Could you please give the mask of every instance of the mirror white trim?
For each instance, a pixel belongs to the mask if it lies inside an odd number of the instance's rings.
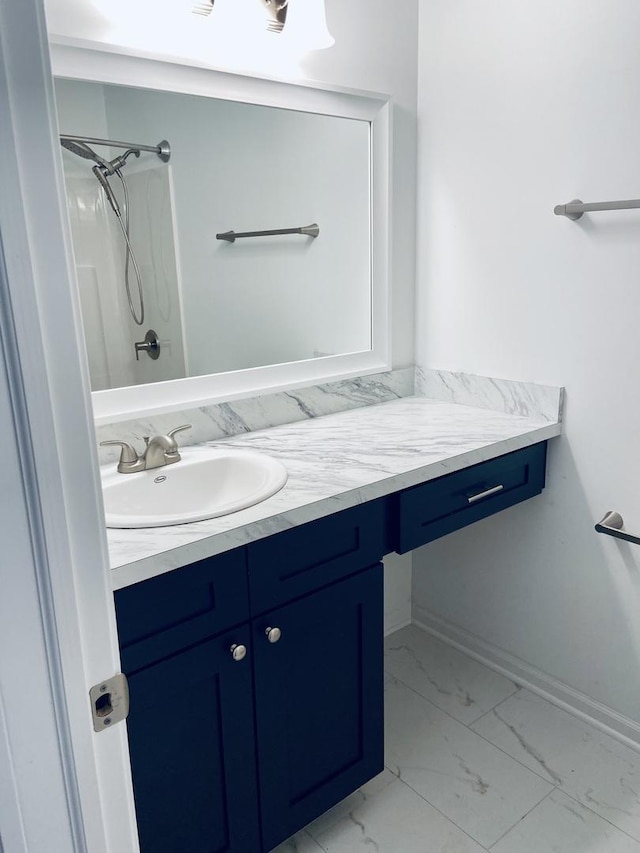
[[[368,121],[371,125],[372,203],[372,348],[368,351],[222,373],[94,392],[92,396],[95,420],[98,425],[147,416],[151,414],[205,406],[226,401],[389,370],[391,335],[390,294],[391,103],[386,95],[264,79],[219,71],[166,59],[136,56],[99,47],[53,44],[51,48],[52,70],[57,77],[164,90]]]

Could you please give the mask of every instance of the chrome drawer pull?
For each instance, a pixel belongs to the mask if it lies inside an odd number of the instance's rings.
[[[475,495],[467,496],[468,503],[471,504],[495,494],[503,490],[505,485],[501,484],[481,492]]]

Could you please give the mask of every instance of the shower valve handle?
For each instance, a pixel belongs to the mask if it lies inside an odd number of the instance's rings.
[[[157,334],[154,330],[150,329],[146,334],[143,342],[135,342],[136,360],[139,360],[139,354],[141,351],[146,352],[151,359],[156,360],[160,357],[161,347]]]

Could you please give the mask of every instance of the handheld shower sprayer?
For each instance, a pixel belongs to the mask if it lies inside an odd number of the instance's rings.
[[[115,214],[119,219],[122,216],[120,208],[114,193],[109,183],[103,167],[99,165],[95,165],[92,170],[95,176],[104,190],[105,195]]]
[[[121,171],[130,156],[139,157],[142,151],[154,153],[164,163],[169,162],[171,155],[171,146],[167,140],[162,140],[157,146],[139,145],[120,141],[72,135],[60,135],[60,142],[63,148],[80,157],[94,162],[93,173],[102,188],[105,196],[115,215],[123,235],[126,246],[124,281],[130,311],[133,321],[138,325],[143,325],[145,314],[144,298],[141,275],[131,243],[129,232],[129,205],[127,184]],[[109,161],[99,156],[87,143],[126,149],[124,153]],[[136,275],[139,303],[139,311],[134,308],[129,279],[129,267],[131,261]],[[108,179],[116,174],[122,185],[123,195],[122,210]]]
[[[101,186],[108,201],[116,217],[126,244],[127,249],[125,263],[125,287],[131,315],[135,323],[140,326],[144,323],[145,309],[141,275],[130,240],[129,227],[129,209],[127,185],[119,167],[125,164],[127,154],[109,163],[122,183],[124,194],[124,204],[125,214],[124,219],[121,210],[103,167],[99,165],[95,165],[92,170]],[[130,259],[133,265],[136,277],[140,309],[137,315],[133,302],[129,280],[129,263]],[[132,150],[126,154],[136,152]],[[121,165],[117,160],[122,160]],[[139,157],[139,152],[135,155]]]
[[[121,155],[109,161],[102,158],[85,142],[61,137],[61,145],[66,149],[76,155],[96,163],[91,170],[100,184],[106,198],[116,217],[126,244],[125,277],[125,287],[131,316],[136,325],[143,325],[145,314],[144,296],[140,271],[131,244],[129,232],[129,211],[127,186],[121,171],[126,164],[127,158],[133,155],[138,158],[141,150],[134,147],[129,148]],[[114,192],[107,177],[117,175],[123,185],[125,213],[124,217]],[[133,302],[129,280],[129,263],[130,259],[135,270],[139,302],[139,310],[137,313]]]

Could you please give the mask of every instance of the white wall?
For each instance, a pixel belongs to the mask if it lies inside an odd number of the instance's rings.
[[[428,619],[427,610],[640,723],[640,549],[595,534],[593,524],[610,508],[621,512],[629,529],[640,533],[640,395],[637,390],[640,367],[640,211],[591,214],[576,223],[553,215],[553,206],[578,197],[589,202],[640,196],[640,6],[636,0],[539,0],[535,2],[422,0],[420,4],[418,291],[417,321],[418,363],[427,366],[567,386],[565,436],[551,443],[547,487],[542,496],[420,550],[414,558],[414,613]]]
[[[50,35],[57,39],[87,40],[122,45],[129,51],[178,56],[223,69],[243,69],[260,76],[273,76],[291,80],[314,80],[343,87],[377,91],[390,94],[394,101],[393,195],[392,200],[392,279],[393,367],[412,365],[414,358],[413,311],[415,257],[415,187],[416,165],[415,133],[418,0],[404,0],[390,15],[388,0],[326,0],[328,24],[336,40],[335,47],[284,61],[279,55],[241,53],[241,45],[216,45],[207,19],[191,15],[188,24],[175,20],[175,11],[184,8],[184,4],[170,4],[163,8],[150,0],[139,0],[135,5],[119,0],[101,4],[111,15],[111,21],[97,10],[101,0],[45,0]],[[142,22],[136,26],[137,13]]]

